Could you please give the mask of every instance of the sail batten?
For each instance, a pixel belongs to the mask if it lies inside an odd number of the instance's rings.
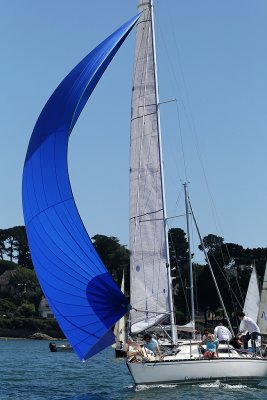
[[[111,328],[128,310],[128,301],[112,279],[95,250],[78,213],[70,186],[67,163],[68,140],[78,118],[92,92],[108,65],[135,24],[139,16],[137,15],[108,37],[81,61],[67,76],[56,89],[46,104],[37,121],[30,140],[25,161],[23,175],[23,207],[25,223],[32,259],[42,289],[59,324],[78,356],[83,360],[87,359],[112,343],[115,339]]]

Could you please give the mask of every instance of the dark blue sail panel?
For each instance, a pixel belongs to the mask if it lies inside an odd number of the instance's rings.
[[[111,327],[127,312],[128,302],[109,274],[95,250],[81,220],[74,201],[69,180],[67,162],[67,152],[69,136],[82,110],[96,85],[110,62],[133,27],[139,16],[136,16],[116,31],[99,45],[80,62],[59,85],[46,104],[37,121],[30,140],[26,157],[23,174],[23,206],[25,223],[32,259],[41,287],[60,326],[80,359],[87,359],[115,341]]]

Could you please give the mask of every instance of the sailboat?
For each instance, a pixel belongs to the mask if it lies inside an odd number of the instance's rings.
[[[136,42],[134,71],[132,95],[130,185],[130,217],[131,291],[130,332],[134,334],[155,329],[157,324],[162,324],[167,320],[170,324],[170,333],[171,351],[164,353],[161,359],[154,357],[145,357],[133,344],[127,364],[134,381],[138,385],[145,384],[174,383],[178,384],[203,382],[217,379],[228,382],[259,382],[267,377],[267,362],[263,357],[249,358],[239,353],[229,345],[224,346],[218,358],[209,360],[203,359],[196,341],[179,343],[177,339],[177,328],[175,324],[168,243],[166,209],[165,202],[160,120],[155,41],[154,33],[153,0],[138,0],[138,10],[141,14],[136,27]],[[195,219],[185,183],[185,200],[186,216],[190,212]],[[194,307],[193,290],[191,290],[192,318],[192,325],[194,328]],[[191,258],[189,255],[190,283],[191,289],[193,285]],[[190,237],[188,232],[188,241],[190,246]],[[133,357],[134,351],[139,355]]]
[[[116,358],[125,357],[127,352],[126,351],[126,325],[125,316],[123,316],[115,325],[114,330],[114,334],[116,338],[116,342],[112,347],[116,348],[115,349],[115,354]],[[122,293],[126,293],[125,292],[124,271],[123,274],[121,285],[121,289]]]
[[[264,338],[266,342],[267,328],[267,267],[266,265],[265,270],[264,277],[261,292],[259,308],[258,313],[258,317],[257,321],[260,329],[260,332],[266,336]]]
[[[253,266],[250,278],[246,296],[244,305],[243,310],[244,313],[255,321],[257,321],[258,317],[260,300],[259,288],[255,266]]]
[[[169,323],[172,351],[158,360],[138,360],[134,357],[127,358],[127,366],[136,384],[175,383],[179,384],[214,380],[258,382],[267,377],[267,361],[261,357],[245,358],[229,347],[219,359],[204,360],[198,350],[198,342],[178,343],[174,314],[167,232],[160,125],[153,14],[153,4],[151,0],[140,0],[138,4],[138,14],[123,25],[88,54],[66,77],[55,90],[43,109],[36,123],[28,146],[23,173],[23,208],[25,223],[33,264],[43,291],[60,326],[78,357],[84,361],[115,342],[113,330],[115,323],[130,311],[130,324],[131,334],[138,334],[165,323]],[[69,181],[67,161],[68,140],[82,110],[104,72],[126,38],[136,24],[136,36],[135,69],[132,97],[130,195],[131,296],[130,303],[110,276],[93,246],[79,215]],[[186,207],[192,211],[185,186]]]

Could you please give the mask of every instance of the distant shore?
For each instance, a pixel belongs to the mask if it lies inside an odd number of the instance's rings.
[[[48,340],[52,340],[65,339],[64,335],[55,319],[28,318],[0,318],[0,338],[9,339],[11,338],[16,339],[26,339],[30,338],[34,335],[33,339],[44,339],[46,334]],[[38,335],[42,336],[44,337],[38,337]]]

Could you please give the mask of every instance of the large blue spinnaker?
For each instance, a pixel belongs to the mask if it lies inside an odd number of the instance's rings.
[[[115,341],[111,327],[127,312],[128,302],[109,274],[95,250],[81,220],[74,201],[69,180],[67,162],[67,150],[69,136],[82,110],[95,87],[108,65],[135,24],[139,16],[136,16],[116,31],[99,45],[80,62],[59,85],[46,104],[37,121],[31,137],[26,157],[23,174],[23,204],[25,224],[32,258],[41,287],[60,326],[80,359],[87,359]]]

